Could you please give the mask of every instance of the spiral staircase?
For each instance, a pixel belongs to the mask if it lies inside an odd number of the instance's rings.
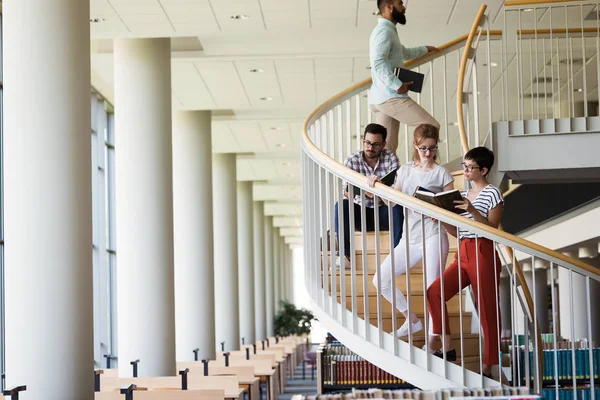
[[[543,368],[549,363],[558,364],[557,352],[544,352],[536,304],[535,287],[529,287],[520,264],[525,262],[548,265],[550,275],[556,277],[559,269],[586,281],[587,319],[592,313],[590,282],[600,282],[599,270],[576,259],[496,229],[462,218],[379,184],[369,189],[365,177],[343,166],[344,157],[360,148],[362,132],[372,118],[365,99],[371,83],[369,78],[345,90],[317,107],[305,121],[302,141],[304,248],[306,285],[316,315],[325,328],[355,353],[388,372],[421,388],[528,386],[538,394],[544,385]],[[593,144],[600,139],[599,114],[586,105],[580,110],[572,90],[583,78],[585,101],[596,100],[600,78],[600,62],[591,66],[585,53],[588,42],[600,49],[600,29],[595,22],[593,30],[583,18],[584,6],[594,10],[597,3],[579,1],[574,4],[526,4],[510,2],[492,19],[485,4],[481,6],[470,30],[465,35],[438,47],[439,51],[406,63],[406,67],[426,74],[426,87],[414,98],[441,123],[440,155],[442,163],[455,173],[455,188],[466,187],[458,167],[464,153],[474,146],[486,145],[497,153],[497,162],[490,181],[506,191],[520,178],[512,155],[518,140],[536,140],[539,149],[548,140],[558,147],[569,133],[586,133]],[[483,338],[472,292],[467,288],[448,303],[449,320],[459,360],[452,363],[421,350],[428,337],[428,316],[422,262],[394,281],[394,285],[408,296],[409,310],[416,313],[426,325],[424,330],[401,340],[392,333],[403,323],[403,316],[378,294],[372,280],[393,245],[389,232],[367,232],[364,224],[350,242],[351,270],[336,267],[335,212],[335,204],[343,200],[345,183],[350,193],[356,187],[376,195],[376,202],[390,202],[461,229],[468,230],[493,241],[501,257],[504,271],[510,275],[510,327],[502,327],[523,336],[521,347],[514,345],[500,355],[501,365],[494,372],[494,380],[481,376],[483,340],[501,340],[501,332],[494,338]],[[560,166],[565,176],[593,176],[589,169],[600,168],[598,158],[591,152],[584,154],[585,162],[574,160]],[[398,152],[402,162],[408,160],[411,147],[409,129],[404,127]],[[527,166],[539,180],[557,168],[551,164]],[[543,77],[553,75],[551,93],[532,78],[543,71]],[[548,59],[538,60],[538,47],[546,46],[548,41],[553,46]],[[572,61],[579,52],[583,52],[583,66],[577,70]],[[597,77],[596,89],[585,87],[593,70]],[[447,265],[454,259],[457,243],[451,241]],[[567,42],[567,64],[562,63],[561,41]],[[567,26],[557,25],[556,18],[563,8]],[[573,26],[570,7],[582,15]],[[521,349],[533,356],[521,359],[518,353]],[[596,335],[589,322],[589,339]],[[534,11],[530,27],[526,18],[530,13]],[[502,24],[502,30],[493,30],[490,26]],[[553,295],[550,307],[558,307]],[[600,59],[599,50],[590,59]],[[566,106],[554,107],[553,100]],[[537,51],[523,52],[524,46]],[[590,363],[595,355],[589,350]],[[350,212],[350,225],[355,225]]]

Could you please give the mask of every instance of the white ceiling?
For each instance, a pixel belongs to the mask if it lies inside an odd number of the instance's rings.
[[[368,37],[377,20],[373,13],[377,8],[374,0],[91,0],[91,18],[100,18],[105,22],[92,24],[92,83],[108,100],[113,100],[113,65],[112,40],[119,38],[172,37],[172,96],[174,108],[185,110],[215,110],[212,140],[213,152],[239,153],[237,165],[238,180],[254,181],[254,200],[265,200],[265,214],[274,216],[275,226],[284,227],[283,235],[292,238],[301,234],[300,138],[303,119],[321,102],[356,82],[368,77]],[[406,0],[408,25],[398,28],[403,44],[409,46],[426,44],[439,45],[467,32],[478,9],[483,0]],[[502,0],[489,0],[487,2],[493,16],[502,4]],[[248,15],[249,19],[235,20],[230,17],[237,14]]]

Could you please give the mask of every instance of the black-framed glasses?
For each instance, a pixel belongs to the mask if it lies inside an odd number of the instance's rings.
[[[435,146],[427,147],[423,146],[418,148],[420,152],[425,153],[428,151],[432,152],[436,152],[438,151],[438,147],[436,144]]]
[[[367,140],[363,140],[363,144],[365,148],[369,148],[378,149],[382,147],[383,143],[379,142],[376,142],[374,143]]]
[[[471,172],[475,169],[482,169],[478,166],[469,166],[463,162],[462,161],[461,166],[464,171]]]

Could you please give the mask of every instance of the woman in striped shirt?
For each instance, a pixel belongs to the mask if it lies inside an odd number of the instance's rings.
[[[443,272],[444,302],[448,301],[468,285],[472,285],[484,339],[483,374],[487,377],[491,377],[491,367],[499,364],[498,336],[500,332],[498,298],[498,287],[501,264],[495,251],[493,241],[479,236],[471,232],[444,224],[448,233],[460,239],[460,250],[455,256],[455,261]],[[462,193],[464,199],[455,206],[463,211],[462,216],[495,228],[499,226],[503,212],[503,198],[498,188],[490,184],[486,178],[494,163],[494,154],[486,147],[477,147],[466,153],[462,165],[465,179],[471,182],[472,189]],[[433,324],[433,332],[438,335],[442,335],[442,295],[440,277],[428,287],[427,295],[429,308]],[[447,308],[444,303],[444,314],[445,334],[442,338],[443,347],[446,351],[446,360],[456,361],[456,351],[451,345],[451,339]],[[437,350],[434,354],[439,357],[443,357],[442,350]]]

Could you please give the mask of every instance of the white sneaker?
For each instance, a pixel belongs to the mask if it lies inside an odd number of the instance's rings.
[[[344,257],[344,268],[345,270],[349,270],[351,269],[351,265],[350,260],[346,257]],[[341,268],[342,263],[341,258],[339,255],[336,260],[336,267]]]
[[[399,338],[408,336],[409,332],[409,322],[407,319],[402,326],[397,330],[396,334]],[[422,330],[423,330],[423,326],[420,320],[416,322],[411,324],[412,325],[410,329],[410,330],[413,334]]]

